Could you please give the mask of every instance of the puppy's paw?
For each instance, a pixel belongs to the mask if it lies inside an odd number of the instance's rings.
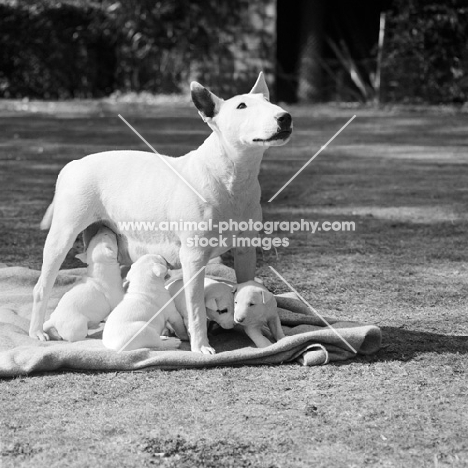
[[[190,341],[190,337],[188,333],[186,332],[181,332],[177,333],[178,338],[183,341]]]
[[[49,341],[50,339],[48,334],[41,330],[36,330],[38,331],[31,331],[29,332],[29,336],[32,338],[37,339],[41,341]]]

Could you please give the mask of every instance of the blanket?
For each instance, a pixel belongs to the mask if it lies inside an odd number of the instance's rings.
[[[286,337],[266,348],[258,349],[243,332],[228,330],[219,330],[210,336],[210,343],[218,353],[214,355],[204,355],[190,352],[189,343],[171,337],[165,340],[163,349],[144,349],[119,353],[106,349],[102,343],[102,329],[89,334],[86,340],[73,343],[62,341],[41,342],[28,336],[29,322],[32,304],[32,291],[40,272],[22,267],[0,267],[0,377],[12,377],[34,373],[60,370],[131,371],[156,368],[163,369],[196,368],[220,366],[257,365],[272,365],[297,361],[306,366],[318,365],[350,359],[356,356],[349,345],[359,354],[366,355],[377,351],[381,344],[381,333],[379,327],[326,317],[331,327],[327,325],[292,293],[276,295],[278,310]],[[85,273],[85,268],[60,271],[48,306],[47,319],[64,293],[70,289]],[[206,275],[216,279],[235,281],[233,269],[222,264],[208,264]],[[174,272],[172,279],[179,277],[181,272]]]

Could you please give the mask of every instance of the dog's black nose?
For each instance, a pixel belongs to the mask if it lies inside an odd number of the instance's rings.
[[[286,130],[290,129],[292,121],[292,115],[286,112],[282,113],[277,115],[276,118],[277,121],[281,130]]]

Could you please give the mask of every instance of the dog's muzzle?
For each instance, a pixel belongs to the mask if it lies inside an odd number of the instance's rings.
[[[292,116],[287,112],[282,112],[275,116],[278,125],[277,132],[267,139],[254,139],[253,142],[270,142],[280,140],[287,140],[291,136],[292,132]]]

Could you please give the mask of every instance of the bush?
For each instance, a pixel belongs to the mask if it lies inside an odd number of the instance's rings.
[[[99,3],[84,0],[66,1],[43,0],[38,4],[23,0],[0,5],[0,96],[7,97],[67,98],[80,97],[99,97],[117,91],[146,91],[154,93],[176,93],[186,89],[190,79],[197,79],[216,86],[218,92],[232,93],[253,82],[258,72],[266,63],[273,69],[273,60],[264,58],[275,49],[260,28],[255,29],[250,22],[250,2],[246,0],[200,0],[196,2],[189,0],[103,0]],[[260,60],[243,60],[239,54],[253,55],[248,51],[249,27],[260,41],[255,52]],[[256,0],[255,5],[271,4],[271,0]],[[240,62],[244,68],[240,73],[236,68]]]
[[[113,89],[116,64],[116,31],[108,21],[105,14],[96,8],[61,3],[53,6],[43,5],[0,5],[0,93],[5,97],[17,97],[28,96],[42,98],[62,98],[100,96],[110,93]]]
[[[395,9],[389,15],[386,40],[384,47],[384,58],[382,72],[383,95],[387,101],[417,101],[434,103],[451,102],[465,102],[468,98],[468,6],[464,0],[397,0]]]

